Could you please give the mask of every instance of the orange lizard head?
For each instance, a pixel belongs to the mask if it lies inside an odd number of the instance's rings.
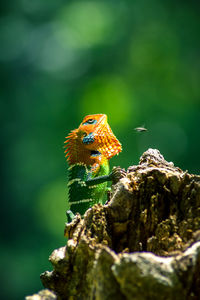
[[[84,163],[88,165],[92,165],[95,159],[98,160],[98,155],[92,155],[100,153],[103,158],[109,159],[120,152],[121,152],[122,148],[120,143],[113,133],[110,127],[107,122],[107,116],[104,114],[95,114],[93,115],[89,115],[84,118],[78,129],[73,130],[66,138],[66,156],[68,159],[69,164],[80,163]]]

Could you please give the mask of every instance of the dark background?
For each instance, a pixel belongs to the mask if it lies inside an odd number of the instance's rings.
[[[95,113],[106,113],[111,127],[123,146],[123,153],[111,160],[111,165],[119,165],[126,168],[130,165],[138,163],[140,155],[150,147],[159,149],[166,159],[190,173],[199,173],[200,157],[200,141],[199,137],[200,117],[200,13],[198,1],[146,1],[140,0],[128,1],[95,0],[91,1],[37,0],[9,1],[1,2],[0,35],[0,62],[1,102],[0,106],[2,135],[1,142],[1,192],[2,196],[1,209],[1,246],[0,250],[1,268],[1,299],[20,299],[41,289],[39,274],[46,270],[52,270],[47,258],[54,248],[64,246],[66,242],[63,234],[67,201],[67,167],[63,152],[64,137],[73,129],[77,128],[85,115]],[[149,129],[147,133],[135,133],[134,128],[143,125]]]

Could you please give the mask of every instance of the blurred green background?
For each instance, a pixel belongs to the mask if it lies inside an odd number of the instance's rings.
[[[22,299],[26,295],[36,292],[42,288],[39,277],[40,273],[51,268],[48,258],[53,249],[66,244],[63,234],[67,201],[67,165],[65,161],[63,146],[64,138],[72,129],[77,128],[85,115],[95,113],[106,113],[111,127],[123,146],[123,153],[111,160],[111,165],[119,165],[126,168],[130,165],[137,164],[141,154],[150,147],[159,149],[166,159],[173,162],[178,166],[192,173],[199,173],[200,157],[200,141],[199,137],[200,119],[200,13],[198,1],[151,1],[137,0],[133,1],[95,0],[90,1],[38,0],[9,0],[1,3],[0,33],[1,119],[2,138],[1,145],[2,186],[1,219],[1,299]],[[147,133],[135,133],[134,128],[143,125],[149,129]]]

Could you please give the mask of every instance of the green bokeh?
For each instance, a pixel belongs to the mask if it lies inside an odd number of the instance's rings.
[[[1,142],[2,191],[1,218],[1,267],[2,299],[22,299],[25,295],[34,293],[42,288],[39,277],[39,273],[52,268],[47,259],[53,249],[65,245],[66,240],[63,235],[64,225],[66,221],[65,212],[67,208],[67,167],[63,146],[65,136],[79,125],[85,115],[95,113],[106,113],[111,127],[123,146],[123,152],[111,160],[111,166],[116,165],[127,168],[130,164],[137,164],[141,154],[150,147],[159,149],[166,159],[190,173],[199,174],[200,156],[200,141],[199,137],[200,119],[200,36],[199,2],[195,1],[162,1],[154,0],[150,2],[144,0],[108,1],[67,1],[61,0],[37,1],[20,0],[16,1],[6,1],[1,4],[0,33],[0,64],[1,68],[0,109],[2,135]],[[135,132],[134,128],[143,125],[147,128],[149,132],[141,133]]]
[[[105,75],[99,78],[93,78],[85,87],[83,91],[80,103],[79,111],[81,115],[94,114],[99,112],[107,114],[111,123],[112,123],[112,127],[119,126],[119,128],[121,123],[123,126],[127,126],[131,117],[135,117],[136,113],[132,111],[134,107],[134,97],[130,95],[129,87],[121,78],[114,76],[111,73],[110,76]],[[114,103],[114,109],[112,108]]]

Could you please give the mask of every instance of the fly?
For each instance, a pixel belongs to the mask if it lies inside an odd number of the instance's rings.
[[[143,132],[148,131],[145,127],[137,127],[133,129],[138,132]]]

